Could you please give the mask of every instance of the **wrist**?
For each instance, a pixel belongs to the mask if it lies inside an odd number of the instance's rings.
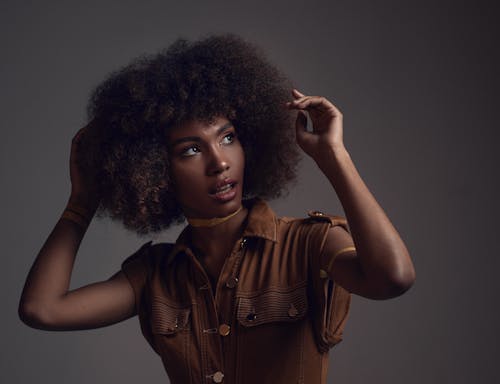
[[[90,224],[91,219],[79,213],[70,206],[65,208],[61,216],[61,219],[64,219],[69,221],[75,224],[84,231],[86,231],[86,230]]]
[[[350,160],[350,155],[344,145],[339,145],[337,146],[329,146],[315,156],[314,160],[320,169],[324,171],[329,170],[335,169],[342,166],[346,162],[344,161]]]
[[[67,203],[67,207],[70,206],[74,207],[79,212],[83,214],[90,219],[92,218],[96,211],[99,205],[99,201],[95,199],[90,199],[83,196],[72,193],[69,198]]]
[[[87,201],[89,200],[84,200],[74,195],[71,195],[66,206],[62,215],[62,217],[75,223],[83,229],[86,230],[90,224],[99,204]]]
[[[71,196],[61,216],[61,219],[65,219],[75,224],[79,227],[85,232],[91,221],[95,211],[94,211],[83,205],[77,200],[73,197],[72,199]]]

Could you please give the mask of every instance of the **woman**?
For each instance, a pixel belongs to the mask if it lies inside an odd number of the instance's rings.
[[[71,194],[67,207],[40,252],[28,276],[20,303],[20,318],[31,327],[52,330],[88,329],[109,325],[138,315],[144,337],[161,357],[172,383],[255,383],[326,382],[329,349],[341,340],[351,293],[374,299],[386,299],[400,295],[414,283],[415,273],[408,251],[395,229],[358,174],[342,139],[342,114],[329,100],[291,90],[288,81],[251,45],[234,36],[213,36],[191,44],[181,39],[159,55],[142,58],[110,76],[93,94],[89,110],[91,123],[74,136],[71,153]],[[74,258],[89,223],[96,211],[122,221],[126,227],[142,234],[160,231],[186,218],[189,223],[174,244],[146,244],[124,261],[120,270],[108,280],[68,291]],[[277,218],[263,199],[277,197],[294,177],[298,154],[294,141],[313,159],[331,183],[343,206],[347,219],[312,211],[306,219]],[[312,131],[306,130],[308,114],[312,120]],[[293,133],[291,115],[296,114]]]

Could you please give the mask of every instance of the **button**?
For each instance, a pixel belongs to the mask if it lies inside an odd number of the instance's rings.
[[[169,332],[173,332],[177,331],[177,330],[179,327],[179,320],[177,316],[175,319],[175,323],[172,325],[167,327],[167,331]]]
[[[318,211],[309,211],[308,214],[309,216],[314,217],[322,217],[326,215],[322,212]]]
[[[295,318],[298,314],[299,313],[295,306],[292,304],[290,304],[290,308],[288,310],[288,316],[291,318]]]
[[[230,326],[226,324],[221,324],[218,330],[220,335],[222,336],[226,336],[230,334]]]
[[[325,222],[329,222],[333,223],[333,218],[322,212],[318,211],[308,211],[308,215],[311,219]]]
[[[199,290],[209,290],[210,288],[208,283],[205,284],[199,287]]]
[[[240,247],[241,249],[245,247],[247,243],[247,238],[243,238],[240,243]]]
[[[319,275],[321,276],[319,277],[323,279],[328,278],[328,275],[326,271],[322,269],[320,269]]]
[[[227,280],[226,285],[229,288],[234,288],[238,283],[238,278],[236,277],[231,277]]]
[[[224,375],[222,372],[218,371],[213,374],[212,379],[215,383],[221,383],[223,381]]]
[[[254,313],[249,313],[246,318],[249,321],[254,321],[257,317],[258,316]]]

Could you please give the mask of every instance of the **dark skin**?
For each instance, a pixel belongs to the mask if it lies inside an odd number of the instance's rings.
[[[242,205],[244,162],[244,156],[243,149],[238,139],[236,129],[225,117],[217,117],[213,123],[208,123],[197,121],[189,121],[171,130],[169,135],[171,174],[175,184],[175,190],[186,217],[210,219],[216,217],[225,217],[237,211]],[[223,265],[226,255],[229,255],[235,242],[241,235],[244,221],[247,215],[247,209],[243,208],[240,212],[229,220],[212,227],[190,227],[190,234],[195,251],[205,268],[214,288]],[[222,201],[215,196],[216,184],[228,181],[232,186],[230,190],[235,196],[229,199]]]
[[[329,180],[343,206],[351,231],[352,239],[339,227],[335,227],[330,230],[322,255],[325,265],[338,250],[353,244],[357,251],[341,254],[334,260],[331,277],[350,292],[372,299],[386,299],[400,295],[410,288],[415,280],[415,270],[406,246],[387,216],[359,175],[343,142],[343,116],[336,106],[324,97],[305,95],[293,89],[294,100],[287,104],[289,108],[298,111],[296,122],[296,135],[298,144],[315,162]],[[314,127],[311,133],[306,131],[306,112],[310,117]]]
[[[371,299],[386,299],[400,295],[412,285],[415,279],[415,270],[405,245],[396,230],[359,175],[343,143],[342,113],[324,97],[304,95],[294,89],[293,100],[286,106],[298,111],[296,126],[297,144],[314,160],[330,182],[342,204],[351,230],[352,237],[340,227],[331,227],[321,256],[325,266],[340,249],[354,245],[357,251],[340,254],[334,259],[330,277],[351,292]],[[109,279],[69,291],[69,283],[75,258],[86,229],[69,220],[61,218],[41,249],[28,275],[19,306],[20,317],[30,326],[50,330],[66,330],[96,328],[122,321],[136,314],[134,293],[130,284],[122,272],[118,272]],[[172,147],[171,170],[176,187],[177,195],[187,217],[203,218],[223,217],[235,212],[241,205],[241,191],[244,162],[243,151],[237,139],[236,129],[222,116],[212,124],[192,120],[173,130],[168,140]],[[239,213],[223,223],[211,228],[192,228],[191,234],[194,246],[213,283],[217,281],[225,259],[242,233],[247,212],[243,208]],[[93,182],[77,167],[76,148],[82,134],[93,129],[93,122],[77,133],[72,142],[70,169],[72,188],[70,203],[84,207],[90,218],[95,213],[99,200],[92,188]],[[226,178],[235,180],[234,197],[223,201],[212,196],[214,184]],[[307,113],[313,122],[312,133],[305,130]],[[191,188],[195,184],[200,188]]]

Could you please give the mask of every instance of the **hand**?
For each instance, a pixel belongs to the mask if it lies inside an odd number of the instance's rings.
[[[298,145],[310,156],[317,161],[322,157],[338,150],[345,149],[343,141],[343,131],[342,114],[333,104],[324,97],[316,96],[307,96],[294,89],[292,93],[294,100],[286,104],[288,108],[298,110],[296,122],[296,137]],[[310,117],[313,125],[312,132],[306,131],[307,123],[307,117],[306,112]]]
[[[94,120],[79,130],[72,139],[70,159],[70,165],[71,193],[70,202],[88,210],[89,214],[93,215],[99,204],[100,199],[98,192],[97,182],[95,178],[95,170],[87,169],[81,161],[82,147],[81,149],[82,139],[87,138],[86,136],[94,134],[98,127]]]

